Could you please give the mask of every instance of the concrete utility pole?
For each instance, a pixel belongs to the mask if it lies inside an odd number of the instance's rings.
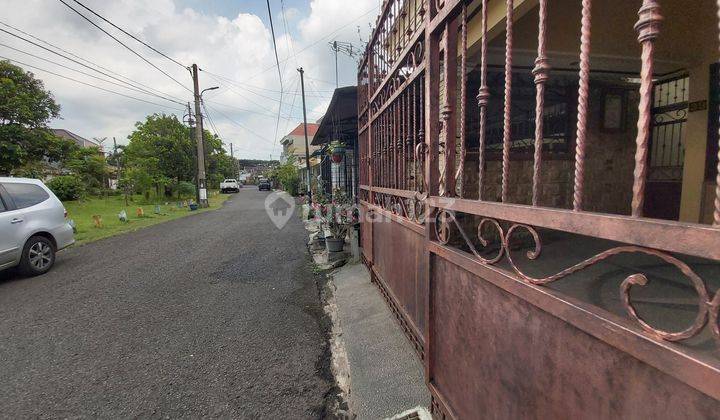
[[[200,107],[201,93],[200,95],[198,76],[198,68],[196,64],[192,64],[192,71],[194,90],[195,110],[196,122],[195,135],[197,147],[197,191],[198,205],[201,207],[208,207],[206,180],[205,163],[202,116]]]
[[[304,71],[302,67],[301,68],[297,69],[300,74],[301,84],[301,89],[303,108],[303,122],[305,142],[305,147],[307,178],[307,187],[308,199],[312,201],[311,182],[310,155],[307,129],[306,106],[304,86]]]
[[[119,188],[119,184],[121,176],[121,163],[117,153],[117,144],[116,139],[114,136],[113,138],[114,158],[116,166],[116,181],[117,183],[116,188]]]
[[[230,143],[231,154],[231,158],[234,174],[236,179],[237,178],[239,181],[239,173],[237,163],[234,158],[233,143]]]

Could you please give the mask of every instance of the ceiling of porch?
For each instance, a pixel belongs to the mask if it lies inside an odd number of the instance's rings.
[[[661,12],[665,19],[662,25],[660,37],[656,40],[656,75],[663,75],[715,60],[717,56],[718,43],[717,28],[717,7],[713,0],[678,1],[661,1]],[[637,40],[637,34],[633,27],[638,19],[637,12],[641,1],[605,0],[592,2],[591,67],[594,72],[623,73],[639,74],[641,48]],[[576,0],[548,0],[547,47],[551,66],[557,70],[576,70],[578,66],[580,46],[581,1]],[[513,55],[514,65],[518,67],[533,67],[537,53],[538,9],[537,5],[528,12],[517,18],[514,28],[514,44]],[[488,62],[491,66],[504,64],[505,38],[503,30],[490,40]],[[479,63],[478,44],[470,46],[470,69]],[[477,14],[472,21],[471,26],[479,22]]]

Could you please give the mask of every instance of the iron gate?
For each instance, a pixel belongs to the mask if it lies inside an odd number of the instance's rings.
[[[662,18],[660,0],[640,0],[635,32],[642,49],[629,216],[587,211],[596,183],[586,180],[595,150],[589,138],[592,0],[579,2],[580,55],[577,65],[577,89],[569,175],[571,180],[570,208],[540,207],[550,167],[564,168],[566,164],[547,150],[545,92],[551,77],[547,47],[549,0],[386,0],[359,68],[359,149],[363,260],[424,361],[434,416],[459,418],[632,417],[710,417],[720,409],[720,360],[698,355],[682,343],[720,339],[720,294],[681,255],[716,262],[720,259],[720,184],[717,190],[713,227],[644,217],[646,190],[654,172],[651,142],[653,125],[654,49]],[[659,299],[636,299],[650,277],[646,266],[633,268],[617,285],[622,316],[564,293],[610,260],[621,259],[631,266],[639,261],[626,258],[651,258],[655,265],[676,269],[696,311],[687,324],[665,329],[638,311]],[[537,52],[531,72],[536,91],[531,160],[519,161],[514,155],[512,86],[514,70],[514,26],[520,14],[537,16]],[[593,254],[551,272],[540,257],[548,244],[583,240]],[[504,30],[503,96],[492,98],[488,79],[490,31]],[[501,101],[502,139],[498,149],[498,174],[490,170],[487,118],[491,101]],[[469,21],[480,20],[478,90],[468,91]],[[530,168],[529,204],[517,204],[512,197],[518,187],[517,168]],[[500,200],[485,196],[483,187],[497,179]],[[470,113],[477,115],[476,138],[467,121]]]

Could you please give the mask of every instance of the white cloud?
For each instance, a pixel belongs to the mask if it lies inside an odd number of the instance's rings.
[[[275,141],[275,118],[279,105],[279,85],[270,31],[259,16],[243,12],[231,18],[213,15],[189,8],[178,9],[172,0],[124,0],[116,1],[86,0],[88,6],[182,63],[196,63],[207,72],[200,72],[201,87],[220,85],[221,89],[205,94],[211,115],[224,140],[234,143],[236,155],[259,158],[277,157],[279,147]],[[285,17],[295,37],[285,34],[282,23],[275,27],[286,95],[283,99],[282,114],[279,136],[302,120],[301,102],[296,67],[303,66],[306,72],[308,121],[315,121],[326,109],[335,79],[334,58],[327,43],[333,39],[358,43],[357,25],[367,40],[368,24],[377,16],[379,0],[312,0],[308,16],[301,16],[296,8],[285,9]],[[43,0],[3,0],[4,13],[1,20],[145,85],[186,101],[193,100],[190,93],[125,49],[58,2]],[[182,106],[101,82],[25,55],[0,47],[0,55],[21,61],[113,90],[165,105],[170,108],[163,108],[107,93],[31,69],[53,93],[62,107],[61,120],[53,122],[51,126],[67,128],[85,137],[115,137],[124,144],[135,123],[153,112],[176,113],[180,119],[183,113]],[[190,89],[192,85],[188,72],[114,30],[107,29]],[[0,42],[84,71],[88,70],[3,33]],[[356,71],[352,58],[340,56],[341,85],[354,84]],[[240,82],[234,85],[224,79],[217,80],[209,72]],[[235,120],[230,122],[220,112]]]

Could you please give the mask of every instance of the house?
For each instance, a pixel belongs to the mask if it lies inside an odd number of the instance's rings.
[[[78,135],[68,130],[64,129],[51,129],[51,131],[55,136],[69,140],[75,142],[79,147],[84,148],[94,147],[100,149],[98,150],[103,151],[102,145],[97,142],[93,140],[89,140]]]
[[[357,194],[358,181],[357,172],[357,135],[358,131],[357,110],[357,86],[347,86],[335,90],[327,110],[320,122],[319,127],[312,140],[311,145],[322,147],[318,153],[321,158],[320,170],[321,178],[325,187],[325,193],[329,195],[338,190],[353,199]],[[331,146],[332,142],[342,143],[344,147],[343,155],[337,154],[333,160]]]
[[[317,153],[321,147],[310,145],[309,149],[311,174],[308,176],[306,162],[307,158],[306,154],[305,129],[305,124],[301,123],[290,132],[284,136],[280,141],[283,147],[281,158],[281,162],[286,162],[289,157],[293,156],[297,168],[300,175],[301,183],[301,191],[307,190],[308,180],[311,179],[311,184],[315,184],[318,176],[320,175],[319,165],[321,161],[318,157]],[[316,123],[307,123],[307,138],[308,144],[311,142],[320,125]]]
[[[281,161],[286,161],[288,157],[292,155],[296,158],[296,161],[302,160],[304,166],[304,159],[306,158],[305,135],[305,131],[304,124],[301,123],[281,139],[280,143],[283,147],[281,158]],[[308,144],[312,140],[319,127],[319,124],[313,123],[307,123],[307,132]],[[319,148],[316,146],[310,146],[309,152],[312,153]]]
[[[467,0],[421,1],[385,0],[358,70],[358,147],[362,258],[424,365],[434,418],[707,418],[720,411],[720,183],[718,157],[720,118],[720,65],[718,61],[718,1],[708,0]]]

